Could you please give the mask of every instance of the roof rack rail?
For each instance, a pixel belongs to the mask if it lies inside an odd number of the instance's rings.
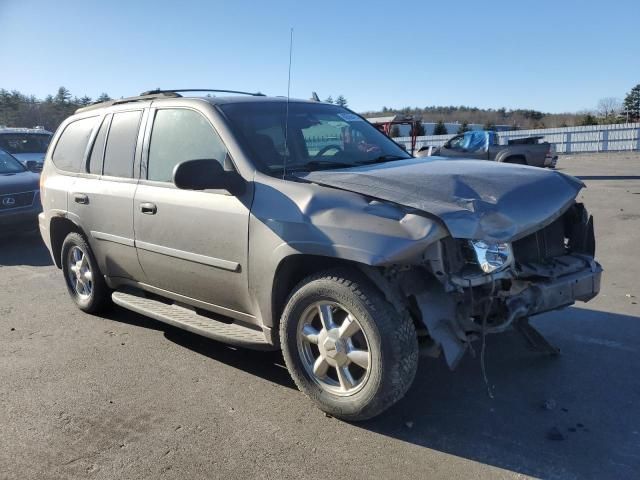
[[[100,108],[108,107],[114,105],[143,101],[166,97],[174,98],[181,97],[181,95],[175,92],[168,92],[157,91],[159,92],[149,93],[146,92],[138,96],[129,97],[101,102],[95,102],[88,106],[77,109],[74,113],[80,113]]]
[[[204,92],[227,93],[244,95],[257,96],[265,96],[265,94],[258,92],[248,92],[232,90],[216,89],[172,89],[168,90],[160,89],[155,89],[144,92],[139,95],[143,96],[148,95],[173,93],[186,92]]]

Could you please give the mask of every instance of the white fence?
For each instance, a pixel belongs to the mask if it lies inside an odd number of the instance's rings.
[[[640,123],[588,126],[512,131],[498,132],[499,144],[507,144],[507,140],[532,136],[544,136],[542,140],[554,145],[558,153],[568,154],[569,153],[640,150]],[[416,150],[423,146],[440,146],[455,135],[440,135],[438,136],[425,136],[417,137]],[[393,140],[406,145],[409,150],[412,142],[410,137],[398,137]]]

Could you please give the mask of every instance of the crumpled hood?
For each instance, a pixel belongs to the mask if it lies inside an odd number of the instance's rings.
[[[517,240],[553,222],[571,205],[584,184],[578,179],[561,173],[540,168],[478,160],[447,160],[431,157],[426,159],[415,158],[347,169],[329,170],[299,173],[299,177],[318,184],[350,191],[424,211],[440,218],[454,238],[478,239],[504,242]]]

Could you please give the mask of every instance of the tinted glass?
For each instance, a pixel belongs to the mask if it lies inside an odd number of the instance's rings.
[[[82,163],[90,135],[98,120],[98,117],[91,117],[75,121],[67,125],[56,145],[55,150],[52,155],[53,163],[59,168],[67,171],[76,172],[80,171]]]
[[[147,179],[167,182],[172,181],[172,175],[175,165],[187,160],[204,159],[215,159],[222,163],[226,155],[227,151],[220,138],[206,118],[199,113],[189,109],[163,109],[156,112],[151,136]]]
[[[361,117],[337,105],[294,102],[290,103],[288,118],[286,102],[264,102],[246,103],[227,103],[220,107],[228,117],[235,132],[249,147],[258,166],[269,172],[281,174],[286,161],[287,171],[345,167],[410,158],[405,151]]]
[[[12,154],[37,153],[45,153],[49,144],[51,138],[51,134],[23,133],[6,133],[4,134],[0,134],[0,148],[1,148]]]
[[[16,159],[6,152],[0,149],[0,175],[10,174],[24,172],[25,170],[21,163],[16,160]]]
[[[112,176],[130,178],[133,176],[133,167],[136,143],[137,143],[138,132],[142,111],[129,111],[131,112],[114,113],[109,131],[104,158],[103,174],[107,176]]]
[[[104,149],[109,122],[111,115],[106,115],[94,142],[89,160],[89,173],[100,174],[102,173]]]

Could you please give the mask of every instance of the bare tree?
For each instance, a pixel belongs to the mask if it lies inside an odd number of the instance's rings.
[[[597,110],[598,114],[605,118],[612,117],[619,115],[622,109],[622,103],[620,99],[615,97],[606,97],[599,100],[597,106]]]

